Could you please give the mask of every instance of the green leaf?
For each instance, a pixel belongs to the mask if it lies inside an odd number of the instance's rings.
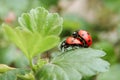
[[[44,37],[43,37],[38,33],[35,32],[33,33],[27,30],[22,30],[18,28],[14,29],[7,25],[3,25],[3,28],[9,39],[17,45],[23,52],[27,57],[27,58],[32,57],[38,54],[39,53],[41,53],[54,47],[58,44],[59,40],[59,37],[53,35],[49,36],[51,35]]]
[[[90,76],[95,75],[99,73],[107,71],[109,67],[109,63],[108,62],[103,60],[103,59],[100,58],[106,55],[105,54],[103,51],[97,50],[90,48],[80,48],[82,49],[77,49],[72,51],[68,51],[63,53],[60,55],[59,55],[52,59],[50,63],[46,64],[43,68],[39,70],[36,76],[37,79],[40,80],[81,80],[82,76]]]
[[[28,53],[25,45],[23,40],[20,40],[23,38],[21,38],[19,33],[18,35],[18,29],[16,32],[16,29],[14,29],[7,25],[3,24],[2,27],[3,25],[3,31],[4,29],[5,33],[11,41],[15,43],[23,52],[28,58]],[[21,32],[21,34],[22,34],[22,33]]]
[[[19,17],[19,22],[21,27],[18,27],[14,29],[13,28],[9,26],[4,24],[2,25],[5,32],[9,39],[19,47],[27,57],[27,58],[31,58],[38,54],[39,53],[41,53],[54,47],[58,44],[59,40],[58,34],[59,35],[61,33],[62,29],[62,25],[63,21],[61,17],[58,14],[54,13],[50,13],[46,10],[44,8],[40,7],[40,8],[33,9],[28,13],[23,13],[21,17]]]
[[[99,49],[100,49],[106,52],[106,56],[104,57],[103,58],[108,61],[112,64],[116,62],[116,57],[114,49],[114,46],[110,43],[107,41],[100,41],[102,42],[98,42],[93,45],[94,48]]]
[[[35,80],[34,76],[33,75],[31,71],[30,73],[23,75],[18,75],[18,80]]]
[[[21,27],[29,30],[33,32],[38,32],[43,36],[44,36],[48,35],[46,36],[51,35],[59,35],[61,33],[62,29],[62,25],[63,21],[62,19],[58,14],[54,13],[50,13],[46,10],[44,8],[40,7],[40,8],[33,9],[29,12],[31,13],[25,13],[21,15],[23,16],[19,17],[19,22]]]
[[[3,73],[10,70],[15,69],[15,68],[10,67],[4,64],[0,64],[0,73]]]
[[[59,37],[56,36],[47,36],[47,37],[43,38],[43,40],[42,41],[39,39],[39,40],[37,40],[39,42],[35,44],[35,45],[33,49],[31,49],[31,53],[34,53],[32,54],[33,56],[39,53],[42,53],[42,52],[46,51],[54,47],[59,43]],[[41,42],[40,41],[41,41]],[[32,48],[32,47],[31,48]],[[33,52],[32,52],[33,51]]]
[[[111,66],[110,70],[107,72],[103,73],[99,75],[98,74],[97,80],[120,80],[120,64],[116,64],[116,65]]]
[[[0,80],[17,80],[17,76],[20,75],[24,75],[29,72],[28,70],[20,69],[13,69],[15,70],[11,70],[6,72],[2,74],[0,74]]]

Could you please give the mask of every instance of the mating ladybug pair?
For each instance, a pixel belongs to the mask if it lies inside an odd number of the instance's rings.
[[[82,47],[86,48],[90,46],[92,43],[92,37],[91,36],[87,31],[83,30],[81,30],[73,32],[72,36],[66,38],[66,40],[65,40],[61,43],[60,48],[62,51],[64,49],[65,50],[70,47],[74,48],[75,47]]]

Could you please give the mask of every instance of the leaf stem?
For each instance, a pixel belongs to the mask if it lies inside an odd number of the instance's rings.
[[[31,57],[29,57],[29,63],[31,68],[33,72],[35,72],[33,62]]]
[[[29,58],[29,63],[31,68],[33,68],[33,63],[31,58]]]

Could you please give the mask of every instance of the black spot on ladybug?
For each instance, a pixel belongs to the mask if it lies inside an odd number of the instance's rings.
[[[84,36],[84,34],[81,35]]]
[[[91,40],[88,40],[89,43]]]

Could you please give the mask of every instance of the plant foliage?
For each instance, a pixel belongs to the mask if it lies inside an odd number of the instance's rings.
[[[59,35],[61,33],[62,29],[62,22],[63,22],[61,17],[59,17],[59,15],[55,13],[48,13],[48,11],[43,8],[35,8],[37,9],[33,9],[29,12],[31,13],[23,13],[21,17],[19,17],[19,19],[20,27],[17,27],[14,29],[11,27],[5,24],[3,24],[3,28],[6,34],[12,42],[16,44],[23,52],[28,58],[32,58],[33,57],[39,53],[41,53],[54,47],[58,44],[59,40],[58,34]]]
[[[4,69],[6,70],[0,76],[0,80],[81,80],[83,76],[92,76],[97,74],[103,72],[107,71],[109,67],[109,63],[100,58],[104,56],[105,56],[105,52],[98,50],[97,50],[90,48],[82,48],[68,51],[64,52],[58,52],[61,53],[61,54],[54,57],[50,61],[46,61],[42,59],[39,59],[37,63],[36,61],[36,64],[33,64],[32,59],[33,61],[34,56],[39,55],[37,54],[42,53],[54,47],[59,44],[59,34],[61,33],[62,29],[62,25],[63,21],[61,17],[56,13],[50,13],[45,9],[41,7],[39,8],[33,9],[28,13],[23,13],[21,17],[20,16],[18,20],[21,26],[14,28],[8,25],[4,24],[2,25],[5,33],[12,42],[17,45],[24,54],[28,59],[29,60],[31,69],[29,73],[25,73],[28,71],[24,70],[22,75],[21,68],[20,71],[15,71],[18,69],[8,70]],[[10,68],[8,67],[7,67],[8,69]]]
[[[83,49],[79,49],[71,51],[65,52],[58,56],[52,59],[50,63],[46,64],[43,68],[39,70],[36,76],[38,79],[39,80],[81,80],[82,76],[90,76],[103,72],[107,71],[109,67],[109,63],[101,59],[101,57],[105,56],[105,53],[103,51],[97,50],[90,48],[81,48]]]

